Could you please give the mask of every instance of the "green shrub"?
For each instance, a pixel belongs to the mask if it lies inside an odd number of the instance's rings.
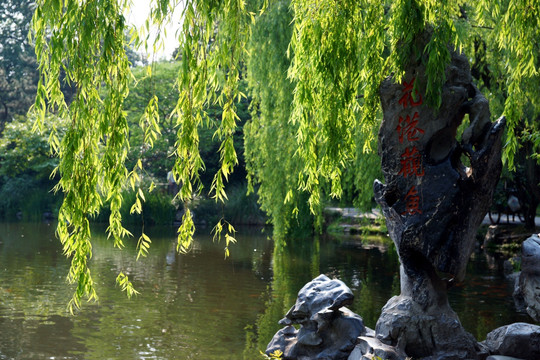
[[[47,213],[52,217],[56,217],[61,199],[62,197],[58,194],[56,195],[50,191],[53,185],[52,181],[40,181],[26,174],[13,177],[7,177],[5,176],[0,179],[0,218],[11,219],[40,220]]]
[[[51,192],[56,180],[48,178],[58,163],[58,159],[51,153],[48,141],[49,135],[53,129],[55,134],[61,138],[67,123],[55,117],[46,117],[43,121],[41,131],[32,131],[35,118],[17,117],[11,122],[7,123],[0,139],[0,217],[9,219],[20,218],[27,220],[37,220],[42,218],[43,214],[50,213],[56,216],[62,196]]]

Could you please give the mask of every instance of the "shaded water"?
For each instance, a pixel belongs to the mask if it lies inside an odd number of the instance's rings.
[[[224,259],[223,244],[214,244],[209,236],[197,235],[194,250],[185,256],[174,253],[174,231],[169,228],[154,228],[150,233],[153,241],[149,257],[135,260],[134,240],[121,251],[114,249],[98,229],[93,243],[92,274],[98,286],[99,303],[84,304],[83,310],[74,317],[65,312],[73,288],[65,283],[69,262],[61,255],[61,246],[55,238],[53,224],[0,224],[0,359],[256,359],[278,327],[277,322],[294,303],[298,290],[307,282],[320,273],[343,280],[355,292],[355,302],[350,308],[361,315],[368,326],[374,327],[381,308],[391,296],[399,291],[397,255],[393,247],[375,239],[373,243],[350,237],[324,238],[291,243],[283,248],[278,248],[259,231],[241,230],[237,237],[239,241],[232,249],[230,258]],[[516,321],[528,321],[527,317],[515,313],[511,296],[512,284],[503,278],[500,264],[478,252],[471,261],[466,282],[450,292],[451,305],[458,313],[465,328],[479,339],[496,327]],[[119,271],[127,272],[141,295],[129,301],[115,285],[115,278]]]

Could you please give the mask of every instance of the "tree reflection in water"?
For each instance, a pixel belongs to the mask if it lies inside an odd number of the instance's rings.
[[[153,228],[150,256],[136,260],[135,240],[127,243],[125,250],[113,249],[104,235],[97,235],[93,245],[92,271],[99,287],[100,302],[85,304],[82,311],[75,316],[67,315],[66,306],[72,290],[65,282],[69,261],[62,256],[61,246],[54,236],[54,224],[0,224],[0,359],[22,358],[107,359],[147,358],[202,359],[257,359],[279,327],[278,322],[295,302],[298,291],[308,282],[322,273],[332,278],[338,278],[347,284],[356,296],[351,310],[362,316],[367,326],[373,328],[383,306],[391,296],[398,293],[398,258],[392,243],[383,238],[321,236],[307,240],[290,240],[285,244],[275,244],[258,230],[239,229],[238,242],[231,250],[230,258],[224,259],[223,244],[213,243],[210,236],[197,235],[194,250],[185,256],[174,252],[175,231],[171,228]],[[484,253],[475,253],[469,265],[466,281],[449,292],[450,301],[467,330],[481,340],[492,329],[509,323],[528,319],[515,313],[511,297],[512,283],[503,277],[500,261],[487,262]],[[129,273],[141,295],[130,300],[114,285],[118,271]]]
[[[244,352],[244,359],[255,359],[260,350],[264,351],[269,341],[281,327],[278,323],[294,303],[298,292],[304,285],[321,273],[340,279],[351,288],[356,298],[350,309],[361,316],[367,326],[374,329],[382,308],[391,297],[400,293],[399,269],[399,259],[393,243],[388,238],[380,237],[325,236],[309,241],[289,241],[287,245],[275,244],[273,255],[273,278],[263,296],[266,303],[264,312],[258,316],[257,321],[246,328],[246,346]],[[479,340],[483,340],[488,332],[500,326],[519,321],[531,322],[527,316],[515,312],[512,299],[513,281],[504,278],[502,260],[495,261],[482,252],[475,252],[470,260],[466,280],[449,291],[449,301],[459,316],[465,329],[470,332]]]

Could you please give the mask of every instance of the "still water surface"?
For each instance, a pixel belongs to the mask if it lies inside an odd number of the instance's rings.
[[[320,273],[343,280],[355,292],[355,302],[350,308],[362,316],[367,325],[373,328],[382,307],[391,296],[399,291],[397,254],[391,245],[356,237],[330,237],[294,242],[280,249],[259,230],[241,229],[228,259],[224,259],[223,244],[215,244],[208,235],[197,235],[193,251],[186,255],[177,255],[174,250],[175,230],[168,228],[151,228],[152,245],[149,257],[135,260],[134,240],[121,251],[112,247],[100,228],[96,228],[93,245],[92,274],[98,286],[99,302],[84,304],[82,311],[72,317],[65,310],[73,288],[65,283],[69,262],[62,256],[61,247],[54,235],[54,225],[21,223],[11,224],[1,223],[0,228],[0,359],[259,359],[258,355],[278,328],[277,322],[294,303],[298,290],[307,282]],[[465,328],[479,339],[496,327],[517,321],[530,321],[526,316],[515,313],[511,296],[512,284],[502,276],[501,264],[481,253],[473,254],[465,283],[453,289],[450,294],[451,305],[459,315]],[[140,295],[130,300],[115,286],[115,278],[120,271],[128,273]]]

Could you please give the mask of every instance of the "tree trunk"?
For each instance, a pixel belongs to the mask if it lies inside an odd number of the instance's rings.
[[[9,113],[7,104],[4,102],[2,102],[2,104],[4,108],[4,113],[0,119],[0,135],[2,134],[8,119]]]

